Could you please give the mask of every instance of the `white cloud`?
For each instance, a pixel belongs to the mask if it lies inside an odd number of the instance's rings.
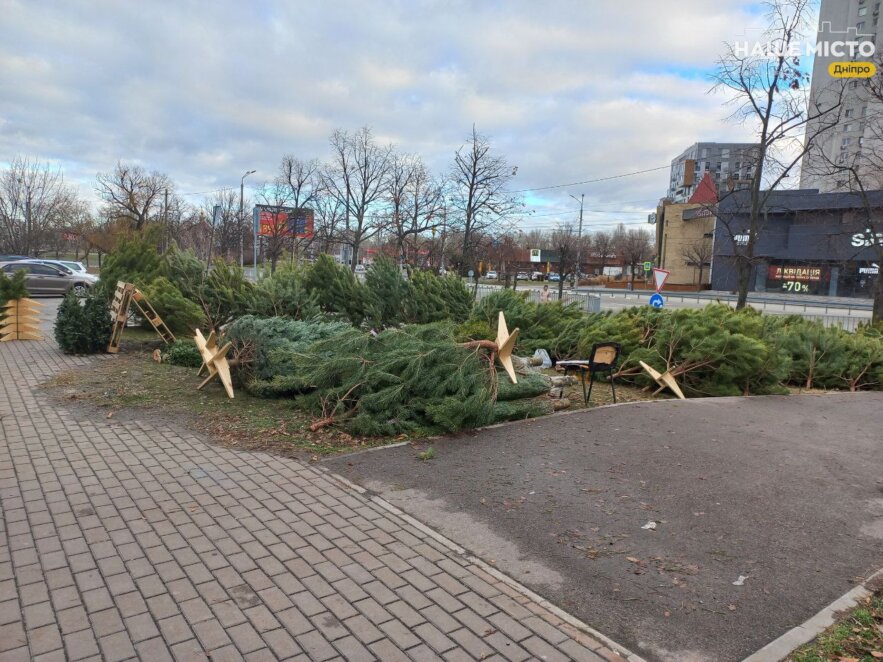
[[[0,0],[0,163],[22,154],[56,161],[89,193],[95,173],[111,168],[117,159],[134,160],[169,173],[183,191],[235,185],[244,169],[258,168],[252,183],[271,178],[283,153],[323,158],[331,129],[371,126],[377,136],[394,141],[405,151],[421,153],[434,170],[443,171],[474,122],[518,170],[518,189],[588,179],[663,165],[695,140],[748,138],[745,128],[723,123],[727,111],[697,71],[711,67],[724,40],[732,40],[758,21],[751,0],[633,0],[629,4],[585,0],[485,2],[480,0],[294,3],[270,0],[255,3],[176,1],[130,3],[102,0],[58,3],[47,0]],[[577,188],[596,204],[659,198],[666,190],[666,171]],[[563,190],[536,194],[535,199],[555,204],[570,200]]]

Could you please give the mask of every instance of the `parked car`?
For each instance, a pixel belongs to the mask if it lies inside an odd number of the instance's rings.
[[[355,268],[354,273],[359,274],[365,274],[367,270],[367,268],[362,264],[357,264]]]
[[[559,282],[560,280],[560,275],[556,272],[550,272],[548,275],[548,281],[553,282]]]
[[[516,274],[516,280],[530,280],[530,273],[525,271],[521,271]]]
[[[99,280],[98,276],[89,273],[86,268],[82,263],[74,261],[52,260],[43,259],[39,260],[34,260],[41,263],[50,265],[65,269],[73,273],[81,275],[86,280],[93,284]]]
[[[34,260],[18,260],[0,264],[0,270],[10,276],[20,270],[26,270],[25,286],[30,294],[63,295],[71,290],[78,296],[84,296],[95,281],[90,281],[79,274],[63,267],[44,263]]]
[[[498,278],[498,273],[499,272],[491,270],[493,271],[489,271],[485,274],[485,278],[489,280],[497,280]]]
[[[530,279],[534,281],[540,281],[544,280],[546,276],[545,276],[544,272],[539,271],[535,271],[530,274]]]

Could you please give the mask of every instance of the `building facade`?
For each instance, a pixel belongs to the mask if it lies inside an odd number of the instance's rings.
[[[706,173],[686,203],[674,203],[667,199],[662,200],[655,215],[656,231],[656,265],[670,272],[668,284],[705,289],[710,283],[716,205],[719,198],[714,180],[710,173]]]
[[[672,161],[671,166],[669,188],[667,198],[676,203],[686,203],[694,193],[700,182],[707,173],[712,177],[721,196],[729,190],[738,190],[747,187],[756,169],[759,149],[759,145],[754,143],[730,143],[698,142],[688,148]]]
[[[842,51],[835,45],[841,42],[872,42],[875,46],[883,24],[880,0],[822,0],[820,8],[817,44],[822,48],[814,58],[810,99],[810,108],[833,106],[839,102],[839,108],[832,118],[839,120],[837,126],[818,135],[802,162],[800,189],[817,189],[823,192],[845,190],[849,183],[835,173],[838,165],[861,164],[862,150],[869,147],[867,141],[873,139],[866,123],[870,115],[881,112],[880,104],[870,99],[861,79],[835,79],[828,73],[829,65],[836,62],[872,60],[873,56],[864,58],[857,48],[853,58],[848,51]],[[817,135],[819,131],[819,123],[807,125],[807,138]]]
[[[756,239],[749,289],[758,292],[773,292],[850,297],[872,297],[880,269],[883,244],[883,191],[867,192],[867,205],[861,195],[849,193],[821,193],[816,190],[774,191],[763,210],[764,220]],[[721,199],[715,220],[713,265],[711,282],[713,290],[734,291],[738,288],[737,258],[744,255],[750,224],[750,202],[748,192],[744,191]]]

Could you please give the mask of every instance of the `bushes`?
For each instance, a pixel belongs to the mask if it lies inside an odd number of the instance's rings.
[[[365,316],[366,302],[367,297],[364,287],[347,267],[337,264],[330,256],[323,254],[305,271],[304,284],[307,290],[316,297],[316,301],[322,312],[335,319],[346,319],[356,325],[360,325]]]
[[[272,274],[262,279],[256,284],[249,307],[251,313],[258,316],[269,317],[285,316],[294,319],[308,319],[318,316],[321,312],[317,302],[317,294],[309,292],[304,284],[304,275],[303,270],[293,267],[286,266],[278,269]]]
[[[174,365],[193,368],[198,368],[202,366],[202,357],[195,343],[191,340],[177,340],[170,345],[165,353],[165,360]]]
[[[419,430],[451,431],[483,425],[493,421],[493,405],[486,363],[476,351],[468,350],[454,343],[453,328],[448,324],[432,324],[385,330],[376,336],[352,329],[313,345],[305,352],[292,356],[292,367],[306,393],[298,398],[299,404],[316,416],[330,417],[349,432],[361,435],[390,435]]]
[[[160,276],[152,281],[143,291],[149,302],[174,334],[185,333],[192,335],[195,329],[203,324],[205,318],[201,307],[196,303],[185,297],[179,289],[165,276]],[[152,328],[146,321],[144,326]]]
[[[104,351],[110,338],[111,326],[110,312],[106,301],[102,296],[91,295],[82,302],[70,292],[64,299],[58,310],[54,331],[56,341],[63,352],[71,354],[91,354]]]
[[[291,362],[295,353],[304,351],[313,343],[336,335],[350,329],[350,325],[343,322],[299,321],[279,317],[263,318],[248,315],[239,319],[228,328],[225,335],[226,339],[233,342],[240,362],[240,379],[249,389],[267,396],[283,395],[293,391],[278,379],[274,385],[265,383],[275,378],[287,378],[296,373]]]
[[[0,272],[0,320],[4,316],[2,308],[8,301],[24,298],[29,296],[25,284],[25,280],[26,274],[24,270],[17,270],[11,278],[7,276],[5,272]]]
[[[455,276],[447,277],[440,277],[429,271],[414,271],[410,277],[408,298],[406,312],[409,323],[422,324],[448,320],[459,323],[469,318],[473,304],[473,296],[461,279]]]
[[[138,235],[133,237],[120,237],[116,246],[106,257],[102,266],[99,282],[95,290],[108,300],[112,297],[118,281],[130,282],[141,288],[148,284],[161,273],[162,263],[154,242],[147,236]]]

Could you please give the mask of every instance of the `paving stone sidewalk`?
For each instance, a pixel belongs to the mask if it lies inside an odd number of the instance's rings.
[[[220,448],[176,428],[109,419],[79,420],[44,397],[36,386],[60,371],[87,367],[93,359],[65,357],[48,341],[2,343],[0,354],[0,662],[16,660],[267,660],[621,660],[613,643],[587,634],[580,624],[388,505],[320,470],[293,460]]]

